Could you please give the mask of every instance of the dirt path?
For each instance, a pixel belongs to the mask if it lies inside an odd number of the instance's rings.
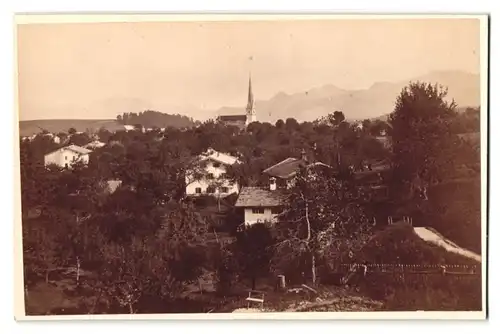
[[[451,241],[438,234],[431,230],[424,227],[415,227],[414,230],[417,235],[423,240],[434,244],[444,248],[448,251],[464,256],[477,261],[481,263],[481,256],[464,248],[460,247]]]

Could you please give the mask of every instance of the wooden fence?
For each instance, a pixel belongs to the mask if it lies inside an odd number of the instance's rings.
[[[481,265],[445,264],[361,264],[354,263],[352,264],[340,264],[339,273],[343,276],[342,281],[343,284],[349,284],[354,279],[367,279],[389,275],[399,281],[407,279],[427,279],[433,276],[450,277],[461,280],[464,279],[477,279],[481,277]]]

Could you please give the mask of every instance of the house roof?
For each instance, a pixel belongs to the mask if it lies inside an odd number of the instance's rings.
[[[94,147],[92,148],[98,147],[102,147],[106,145],[106,144],[97,140],[93,141],[84,146],[85,148],[90,147]]]
[[[63,149],[70,150],[77,153],[82,154],[88,154],[92,152],[91,150],[75,145],[74,146],[73,144],[68,146],[63,148]]]
[[[262,172],[275,177],[276,177],[285,179],[291,177],[297,173],[301,167],[312,167],[319,166],[331,168],[330,166],[325,164],[321,162],[316,162],[309,164],[305,161],[301,159],[297,159],[292,157],[290,157],[270,167]]]
[[[306,162],[300,159],[290,157],[270,167],[262,172],[272,176],[282,178],[287,178],[291,176],[297,172],[300,168],[306,166]]]
[[[241,121],[245,122],[247,118],[247,116],[245,115],[222,115],[217,118],[221,121]]]
[[[243,187],[240,192],[237,200],[234,207],[274,207],[282,205],[284,202],[284,194],[280,190],[276,190],[272,191],[266,188],[252,187]]]
[[[226,165],[232,165],[238,162],[238,158],[227,154],[216,151],[212,149],[208,149],[201,157],[203,160],[208,159],[216,161]]]

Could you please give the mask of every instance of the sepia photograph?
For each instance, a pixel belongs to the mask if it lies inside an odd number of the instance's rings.
[[[16,147],[18,178],[15,230],[16,320],[73,319],[335,319],[486,318],[488,91],[488,15],[184,15],[24,15],[15,16]]]

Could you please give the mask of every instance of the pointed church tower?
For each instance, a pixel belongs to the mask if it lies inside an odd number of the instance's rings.
[[[252,89],[251,80],[251,74],[249,77],[249,81],[248,100],[246,110],[246,125],[257,121],[256,116],[254,100]]]

